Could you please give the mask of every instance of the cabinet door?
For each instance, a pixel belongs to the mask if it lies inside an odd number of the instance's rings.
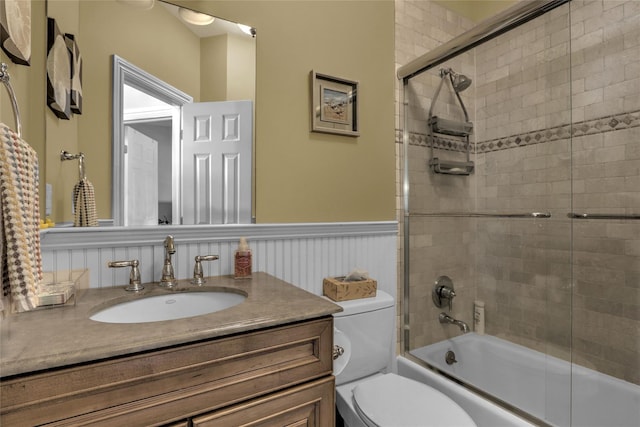
[[[302,426],[317,427],[335,427],[335,394],[334,377],[331,376],[276,393],[271,395],[227,408],[193,419],[192,423],[194,427],[235,427],[240,425],[247,426],[294,427]]]

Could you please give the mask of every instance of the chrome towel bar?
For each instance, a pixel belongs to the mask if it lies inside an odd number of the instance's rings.
[[[640,214],[600,214],[596,213],[592,214],[571,212],[567,214],[568,217],[574,219],[595,219],[620,220],[640,220]]]
[[[493,213],[471,212],[467,213],[463,212],[438,212],[434,213],[409,213],[408,217],[475,217],[498,218],[550,218],[552,213],[544,212],[511,213]]]

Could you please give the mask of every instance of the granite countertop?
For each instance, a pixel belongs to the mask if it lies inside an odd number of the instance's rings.
[[[156,283],[144,285],[146,289],[137,294],[125,292],[123,287],[100,289],[87,289],[77,300],[75,306],[67,306],[9,315],[0,322],[0,377],[6,377],[114,357],[269,327],[326,316],[342,310],[339,305],[264,273],[254,273],[252,279],[234,280],[232,276],[207,277],[207,284],[200,287],[190,284],[188,280],[180,280],[176,290],[162,289]],[[102,323],[90,320],[90,316],[101,309],[114,304],[147,296],[162,295],[171,292],[225,290],[247,295],[246,300],[240,304],[221,311],[195,317],[149,323],[121,324]]]

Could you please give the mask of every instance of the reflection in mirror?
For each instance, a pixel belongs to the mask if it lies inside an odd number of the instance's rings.
[[[201,70],[201,91],[192,96],[172,86],[117,55],[113,55],[113,143],[112,210],[115,225],[198,224],[251,223],[251,188],[253,129],[253,94],[241,93],[247,85],[252,89],[255,83],[255,48],[249,50],[251,57],[245,61],[246,52],[233,57],[233,48],[241,51],[242,43],[254,45],[255,30],[251,28],[176,7],[167,3],[159,3],[199,37],[201,57],[198,62]],[[221,71],[220,63],[226,64],[226,70]],[[235,72],[233,67],[243,69],[242,73]],[[203,99],[210,102],[192,102]]]
[[[136,225],[179,224],[180,212],[179,208],[180,188],[181,109],[185,104],[193,102],[193,98],[114,54],[113,61],[113,215],[115,225]]]

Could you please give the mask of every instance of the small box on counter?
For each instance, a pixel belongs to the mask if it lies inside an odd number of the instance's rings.
[[[377,281],[372,279],[353,281],[344,281],[344,276],[339,277],[329,278],[323,279],[323,294],[334,301],[344,301],[362,298],[375,297],[377,288]]]
[[[47,308],[58,307],[76,304],[77,300],[89,287],[89,270],[84,269],[82,270],[65,270],[50,272],[43,272],[43,279],[37,286],[37,303],[38,309],[43,308]]]

